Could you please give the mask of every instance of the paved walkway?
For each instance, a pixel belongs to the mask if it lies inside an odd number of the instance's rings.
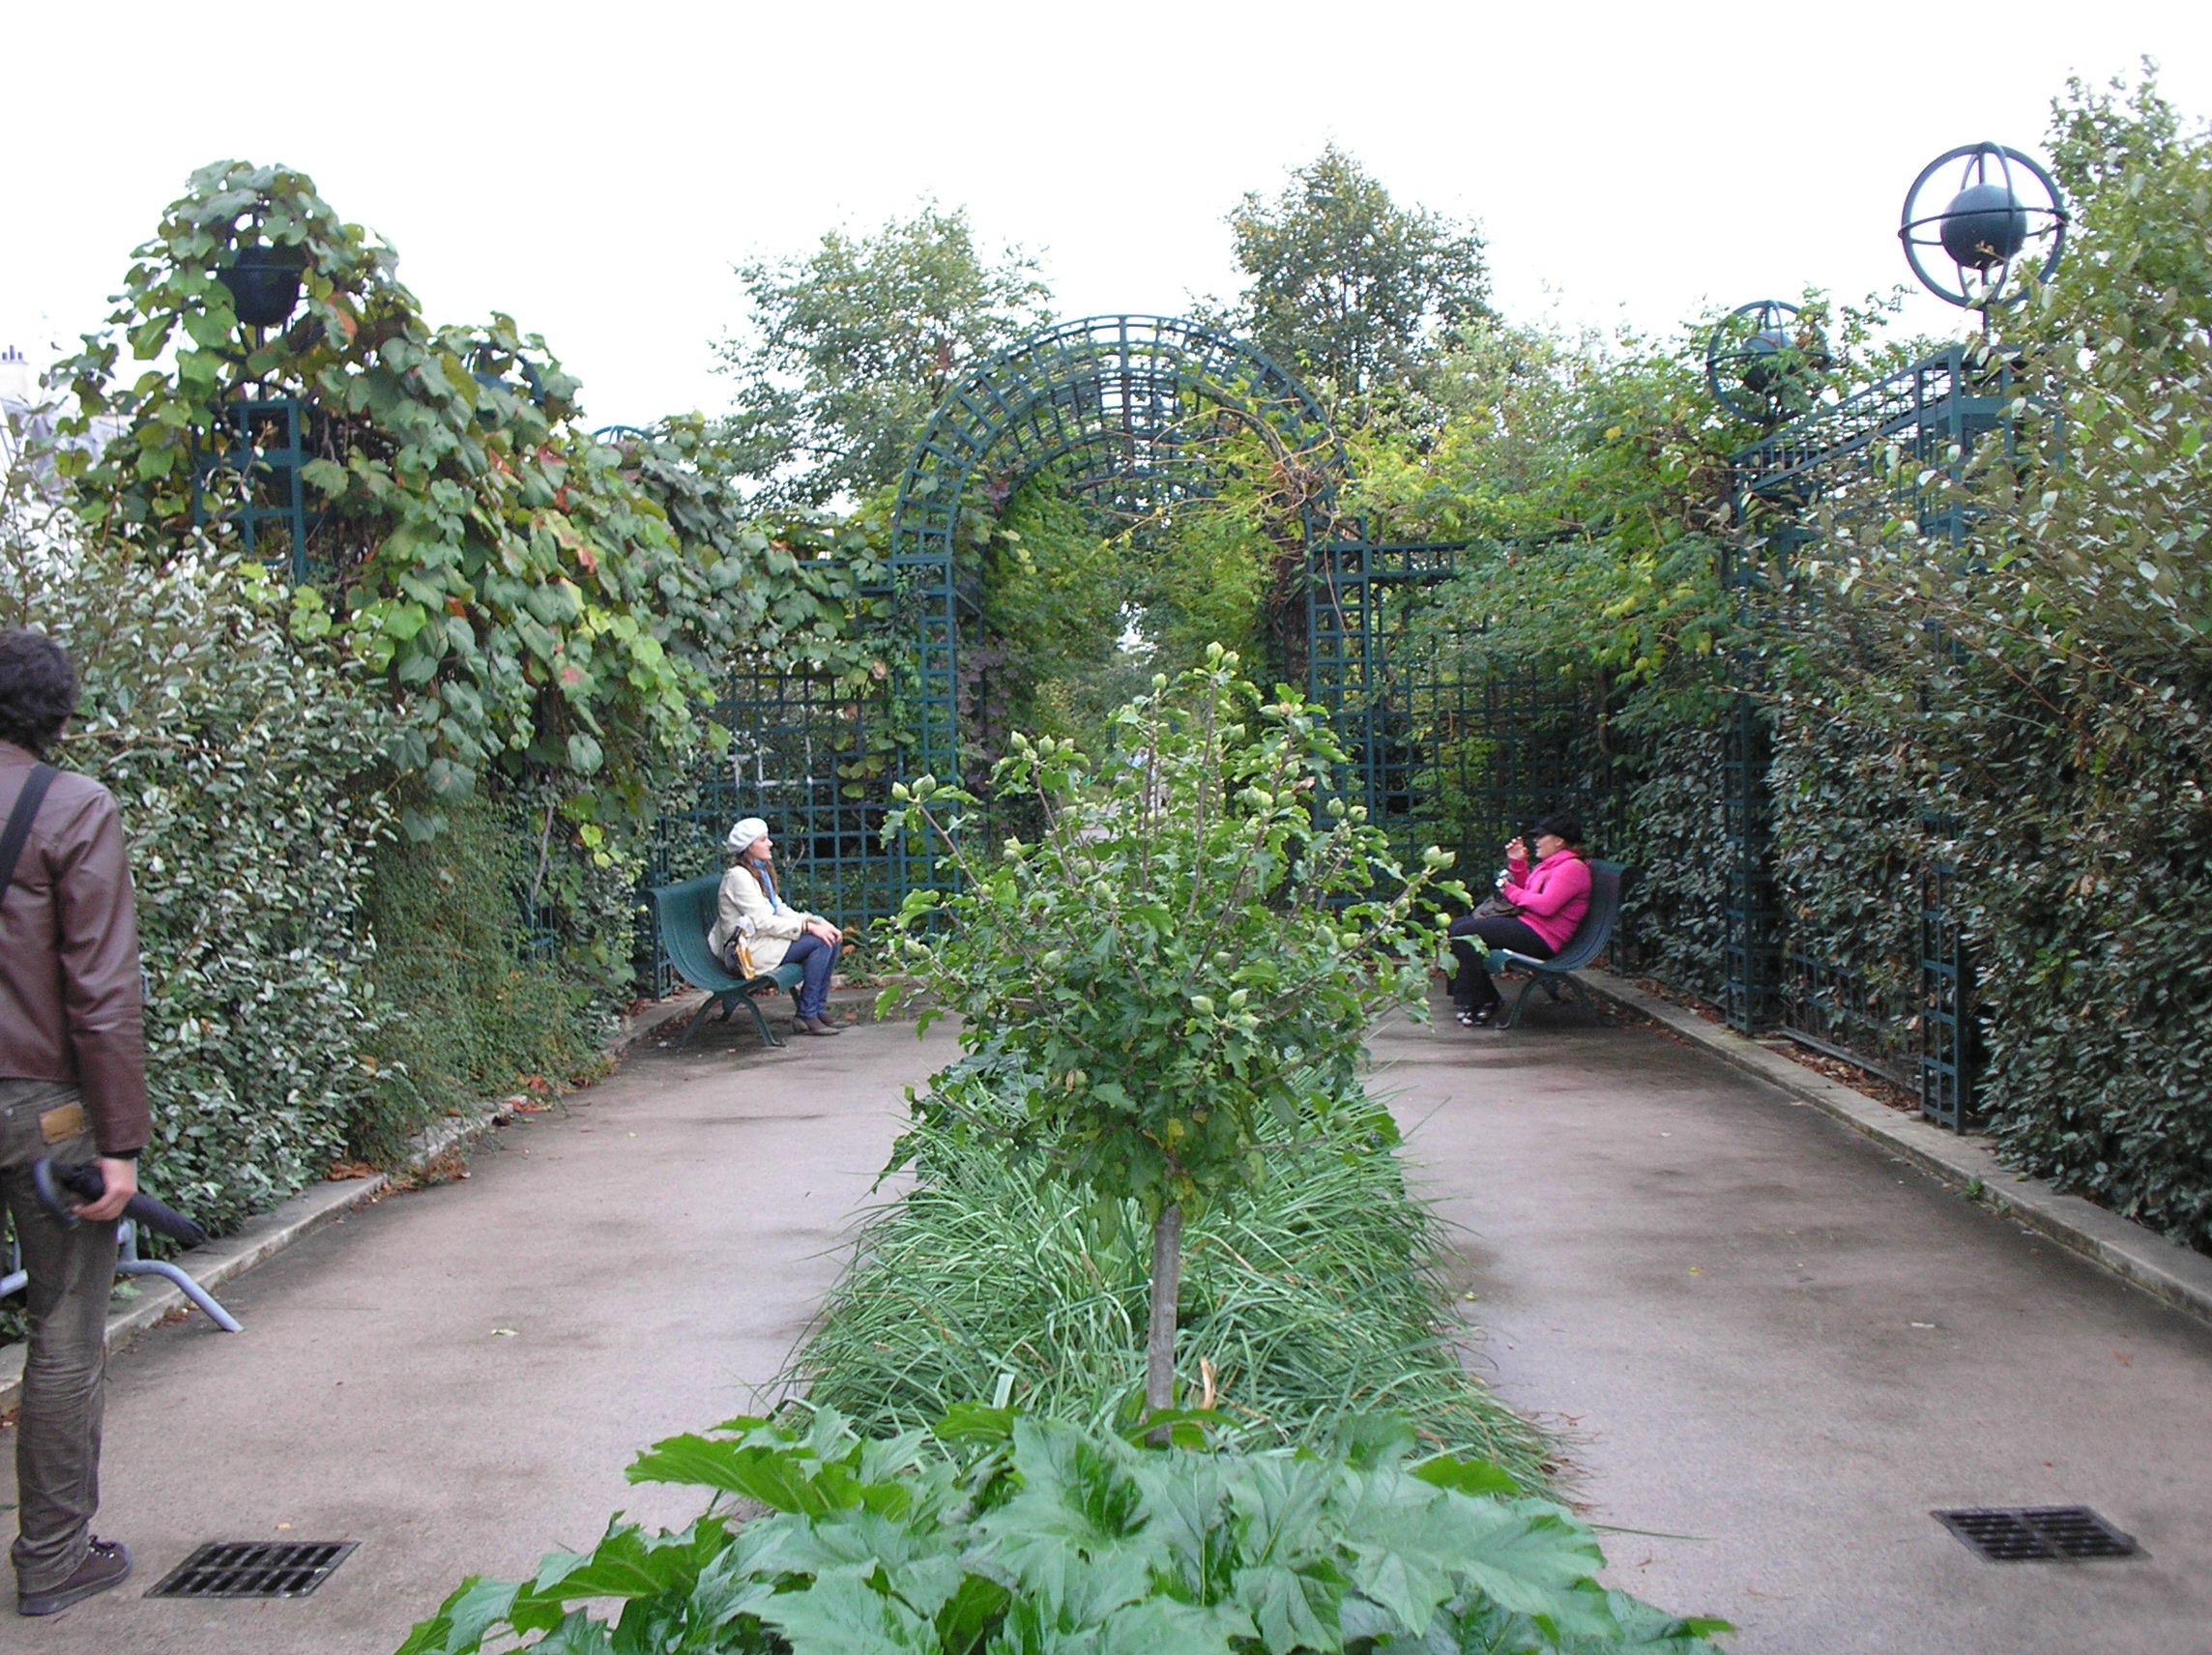
[[[153,1334],[112,1363],[102,1531],[131,1544],[140,1578],[46,1622],[18,1621],[0,1598],[0,1647],[79,1655],[385,1655],[467,1575],[526,1578],[548,1549],[591,1547],[613,1510],[678,1526],[698,1513],[696,1493],[625,1482],[622,1469],[649,1442],[742,1413],[777,1371],[841,1264],[849,1220],[887,1159],[909,1085],[956,1054],[944,1024],[917,1045],[912,1024],[889,1024],[764,1054],[749,1035],[710,1026],[689,1053],[646,1047],[559,1113],[522,1118],[478,1147],[469,1179],[386,1200],[314,1234],[221,1292],[247,1331],[225,1336],[197,1316]],[[292,1602],[198,1603],[139,1596],[203,1541],[355,1539],[361,1546],[310,1598]],[[12,1432],[0,1493],[13,1500]]]
[[[1467,1233],[1461,1267],[1504,1394],[1570,1430],[1581,1493],[1597,1522],[1700,1537],[1610,1536],[1617,1582],[1666,1606],[1736,1619],[1743,1655],[2061,1655],[2212,1647],[2212,1332],[1955,1197],[1829,1120],[1646,1026],[1598,1027],[1581,1010],[1538,1011],[1513,1035],[1387,1026],[1374,1043],[1430,1190]],[[893,1024],[770,1055],[724,1030],[688,1055],[648,1048],[565,1112],[517,1122],[478,1153],[470,1180],[388,1200],[305,1240],[223,1292],[248,1331],[222,1336],[197,1318],[159,1331],[114,1363],[104,1529],[133,1544],[143,1582],[43,1623],[7,1620],[6,1647],[96,1655],[382,1655],[466,1573],[517,1577],[552,1546],[587,1547],[615,1508],[653,1523],[687,1520],[692,1497],[621,1479],[638,1446],[736,1413],[776,1370],[840,1263],[840,1241],[894,1135],[901,1089],[951,1056],[950,1035]],[[2073,1567],[1980,1563],[1926,1516],[1932,1506],[2088,1502],[2144,1542],[2147,1558]],[[203,1540],[357,1539],[362,1547],[312,1598],[291,1603],[186,1604],[136,1595]]]
[[[1536,1009],[1513,1034],[1392,1024],[1373,1044],[1427,1190],[1465,1232],[1460,1267],[1502,1395],[1564,1427],[1592,1521],[1698,1538],[1607,1537],[1614,1582],[1679,1612],[1719,1612],[1743,1630],[1724,1642],[1742,1655],[2198,1655],[2212,1648],[2212,1332],[2059,1247],[1949,1193],[1823,1115],[1642,1023],[1601,1028],[1581,1008]],[[1985,1563],[1935,1523],[1931,1509],[2085,1503],[2139,1539],[2148,1555],[2093,1564]]]

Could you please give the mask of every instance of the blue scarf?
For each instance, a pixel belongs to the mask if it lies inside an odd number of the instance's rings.
[[[771,911],[781,906],[780,899],[766,864],[747,860],[744,865],[760,884],[771,901]]]

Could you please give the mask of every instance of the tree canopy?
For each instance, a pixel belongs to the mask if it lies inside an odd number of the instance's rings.
[[[843,496],[862,497],[896,481],[932,412],[969,364],[1033,333],[1050,319],[1050,295],[1035,256],[1010,245],[992,254],[978,248],[965,210],[925,203],[910,218],[889,220],[871,235],[833,227],[808,256],[753,260],[738,268],[751,307],[749,332],[723,339],[717,350],[740,388],[726,429],[728,453],[770,503],[818,506]]]
[[[1286,188],[1270,200],[1249,191],[1227,218],[1234,234],[1236,260],[1248,281],[1232,311],[1234,323],[1273,359],[1317,383],[1355,421],[1364,415],[1362,401],[1383,387],[1412,383],[1423,361],[1470,322],[1491,315],[1484,242],[1477,228],[1421,207],[1401,207],[1356,159],[1330,143],[1315,160],[1293,170]]]

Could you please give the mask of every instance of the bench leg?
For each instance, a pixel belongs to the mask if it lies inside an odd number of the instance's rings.
[[[689,1046],[700,1025],[711,1011],[722,1003],[721,997],[711,994],[693,1013],[678,1042],[679,1047]],[[723,1009],[724,1019],[729,1015],[726,1005]]]
[[[787,1043],[775,1035],[763,1012],[758,999],[748,994],[742,998],[754,1018],[757,1030],[764,1046],[771,1048],[784,1048]]]
[[[1498,1026],[1501,1031],[1515,1028],[1519,1021],[1529,998],[1540,979],[1532,975],[1526,979],[1512,1006],[1505,1017]]]

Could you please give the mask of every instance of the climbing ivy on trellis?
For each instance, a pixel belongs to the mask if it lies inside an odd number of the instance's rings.
[[[603,444],[584,430],[576,385],[537,336],[501,314],[480,325],[431,327],[396,276],[393,250],[336,215],[304,173],[223,161],[200,170],[138,253],[108,327],[65,365],[77,429],[103,416],[126,426],[101,456],[66,455],[89,515],[152,526],[173,538],[191,524],[208,455],[231,445],[230,405],[245,396],[306,399],[311,584],[294,594],[294,626],[305,636],[332,630],[383,676],[404,719],[391,755],[402,772],[420,772],[433,802],[466,796],[487,777],[552,784],[560,814],[594,852],[609,827],[644,819],[657,775],[698,744],[720,670],[735,652],[768,650],[831,672],[865,677],[864,651],[850,647],[865,567],[851,558],[832,566],[737,512],[701,421],[672,421],[638,442]],[[295,250],[303,265],[304,300],[288,324],[264,335],[244,329],[218,272],[253,245]],[[411,821],[418,834],[436,828],[434,810]]]

